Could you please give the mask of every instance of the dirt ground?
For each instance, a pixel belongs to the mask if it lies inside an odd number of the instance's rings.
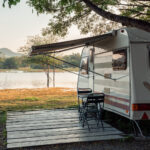
[[[150,140],[137,140],[125,141],[121,141],[116,140],[112,141],[102,141],[96,142],[80,143],[66,144],[62,144],[49,146],[33,147],[28,148],[12,149],[15,150],[150,150]]]

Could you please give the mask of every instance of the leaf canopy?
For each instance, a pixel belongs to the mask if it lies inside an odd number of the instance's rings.
[[[88,7],[87,6],[83,0],[26,0],[26,3],[30,6],[37,11],[38,15],[39,14],[43,13],[50,14],[51,18],[50,20],[47,28],[43,30],[43,34],[47,34],[52,32],[55,34],[62,35],[60,36],[65,36],[70,26],[73,24],[77,25],[81,32],[82,33],[88,33],[90,32],[94,34],[99,34],[115,28],[115,27],[122,26],[121,24],[114,22],[113,22],[102,17],[93,11]],[[125,16],[150,22],[150,1],[148,0],[96,0],[89,0],[98,7],[108,12],[122,16]],[[7,2],[9,6],[15,5],[21,1],[19,0],[4,0],[4,6]]]

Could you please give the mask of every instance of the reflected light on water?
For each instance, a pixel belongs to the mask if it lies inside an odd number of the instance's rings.
[[[27,73],[23,72],[7,72],[5,73],[0,73],[0,89],[8,89],[25,88],[45,88],[47,84],[47,80],[46,76],[44,72],[36,72],[32,73],[28,72]],[[55,86],[57,87],[61,87],[76,88],[77,86],[77,75],[71,74],[72,73],[63,72],[65,73],[61,72],[59,73],[55,73]],[[54,74],[50,73],[50,87],[54,86],[53,85],[53,83],[52,79],[53,75]]]

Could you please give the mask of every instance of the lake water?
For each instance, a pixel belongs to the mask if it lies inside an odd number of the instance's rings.
[[[6,72],[4,73],[0,73],[0,89],[8,89],[25,88],[46,88],[47,82],[47,78],[45,73],[43,72],[33,72],[35,73],[27,72]],[[76,88],[77,86],[77,80],[78,76],[74,74],[66,72],[57,72],[59,73],[55,73],[55,87],[61,87]],[[53,78],[53,73],[50,73],[50,87],[54,86],[53,85],[52,76]]]

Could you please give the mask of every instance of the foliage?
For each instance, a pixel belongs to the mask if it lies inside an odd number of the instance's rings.
[[[50,66],[50,68],[53,68],[54,65],[57,65],[58,66],[62,64],[63,63],[59,61],[49,57],[50,56],[38,55],[37,56],[33,56],[28,58],[27,61],[28,65],[29,63],[32,69],[47,69],[47,66]]]
[[[102,10],[98,10],[102,14],[103,10],[105,13],[109,12],[112,14],[117,14],[120,16],[125,16],[142,20],[147,21],[147,23],[150,22],[150,1],[148,0],[120,0],[122,1],[116,0],[56,0],[27,0],[27,4],[36,10],[38,14],[45,13],[50,14],[52,15],[51,19],[49,23],[49,27],[43,30],[43,34],[47,34],[52,32],[59,35],[63,36],[67,34],[68,29],[72,24],[76,24],[81,31],[82,33],[86,33],[91,32],[95,34],[98,34],[102,32],[106,32],[106,31],[121,25],[115,22],[110,21],[106,20],[109,19],[105,16],[99,14],[88,5],[87,6],[87,2],[92,2],[96,6]],[[16,5],[21,0],[3,0],[4,2],[8,2],[9,6]],[[122,18],[121,19],[117,16],[113,15],[110,20],[117,20],[117,22],[122,22],[120,21],[126,18]],[[127,25],[131,25],[127,17],[126,19]],[[138,25],[137,21],[134,25]],[[100,17],[103,16],[104,18]]]
[[[33,56],[29,58],[28,59],[28,63],[29,63],[33,64],[31,63],[35,64],[48,65],[52,65],[53,63],[57,64],[61,63],[59,62],[55,60],[54,60],[48,56],[40,55],[36,55],[38,56]]]
[[[53,43],[57,41],[57,36],[55,36],[51,34],[44,36],[35,35],[37,36],[32,36],[28,37],[26,44],[22,47],[20,47],[20,51],[25,53],[29,53],[31,49],[32,46],[47,44]],[[36,67],[35,67],[35,65],[33,66],[37,69],[37,63],[39,68],[40,67],[43,68],[46,74],[47,78],[47,87],[49,87],[49,80],[50,78],[49,73],[50,69],[50,65],[54,65],[52,64],[57,63],[55,60],[50,58],[51,57],[45,56],[40,55],[38,56],[30,57],[27,61],[29,62],[27,63],[34,64],[36,64]]]
[[[44,68],[41,64],[37,64],[34,63],[30,64],[30,68],[33,69],[44,69]]]
[[[8,58],[4,61],[3,66],[4,69],[18,69],[18,65],[17,61],[15,57],[11,57],[13,58]]]
[[[18,68],[24,69],[22,68],[42,69],[45,69],[47,66],[47,64],[50,65],[50,68],[53,69],[53,63],[59,67],[62,68],[60,67],[66,68],[76,68],[73,66],[65,63],[61,63],[63,62],[57,60],[53,60],[53,59],[48,57],[48,56],[39,55],[37,56],[30,57],[24,56],[11,58],[11,61],[13,61],[13,64],[17,64]],[[62,59],[66,61],[76,65],[79,66],[80,64],[80,54],[78,53],[73,53],[73,54],[60,57],[56,57]],[[6,66],[8,60],[6,59],[8,58],[1,58],[0,56],[0,69],[17,69],[12,67],[11,68],[8,66]],[[28,69],[29,72],[30,69]],[[73,70],[75,69],[71,69]]]
[[[79,53],[72,53],[74,54],[64,56],[63,58],[64,60],[77,66],[80,66],[80,61],[81,57]],[[63,67],[68,68],[72,67],[75,68],[75,66],[72,66],[64,63],[63,66]]]
[[[5,58],[1,58],[0,56],[0,69],[16,69],[24,67],[28,67],[30,64],[27,63],[28,58],[25,56],[19,56],[21,57],[17,57]],[[15,66],[17,67],[14,67]]]
[[[0,111],[0,149],[6,149],[7,143],[6,142],[7,138],[6,123],[7,117],[7,113],[4,111]]]
[[[4,58],[1,58],[0,56],[0,68],[3,68]]]
[[[58,38],[58,37],[51,34],[47,34],[49,35],[41,36],[40,35],[30,36],[28,37],[27,40],[26,44],[24,46],[20,47],[19,51],[27,54],[30,52],[32,46],[40,45],[53,43],[57,42]]]
[[[22,67],[26,67],[30,64],[27,63],[27,59],[28,60],[26,56],[21,56],[19,57],[15,57],[15,59],[14,59],[16,62],[19,68]]]
[[[31,96],[33,97],[27,97],[21,100],[26,101],[36,101],[40,99],[36,97]],[[19,100],[20,100],[20,99],[19,98]]]

